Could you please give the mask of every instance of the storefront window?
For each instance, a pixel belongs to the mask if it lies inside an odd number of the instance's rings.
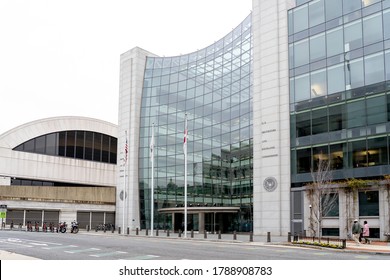
[[[368,191],[364,192],[359,192],[359,216],[379,216],[379,192],[377,191]]]

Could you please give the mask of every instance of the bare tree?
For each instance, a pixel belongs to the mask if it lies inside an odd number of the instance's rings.
[[[331,175],[330,164],[327,160],[319,159],[317,163],[318,163],[317,168],[314,172],[313,168],[311,172],[313,182],[305,186],[309,202],[310,212],[310,228],[313,233],[313,236],[317,236],[320,241],[321,237],[321,232],[323,217],[327,216],[334,208],[337,204],[336,203],[338,200],[338,193],[333,184],[332,185]]]

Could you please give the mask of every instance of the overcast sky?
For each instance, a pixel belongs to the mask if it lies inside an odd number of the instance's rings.
[[[252,0],[114,0],[110,1],[94,0],[69,0],[65,1],[47,0],[0,0],[0,134],[21,124],[43,118],[57,116],[84,116],[102,119],[117,124],[118,118],[119,66],[120,55],[133,47],[138,46],[161,56],[170,56],[188,53],[206,47],[224,36],[240,23],[250,13]]]

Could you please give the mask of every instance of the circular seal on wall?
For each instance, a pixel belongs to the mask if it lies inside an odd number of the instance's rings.
[[[277,187],[277,180],[273,177],[268,177],[264,180],[263,185],[266,191],[271,192],[273,192]]]

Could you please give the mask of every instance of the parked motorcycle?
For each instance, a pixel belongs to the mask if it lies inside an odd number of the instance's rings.
[[[74,221],[71,223],[71,233],[76,233],[74,234],[78,233],[79,229],[78,222]]]
[[[64,233],[66,232],[67,226],[66,222],[63,222],[59,224],[58,229],[59,232]]]

